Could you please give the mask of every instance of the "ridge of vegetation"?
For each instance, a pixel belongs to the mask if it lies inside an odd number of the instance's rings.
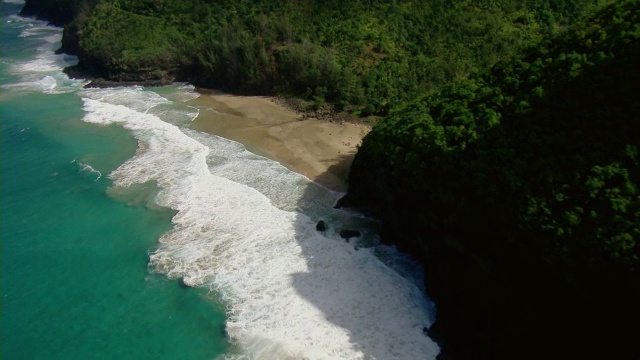
[[[358,114],[384,114],[397,104],[410,100],[443,84],[489,67],[500,60],[509,58],[540,39],[544,34],[556,32],[611,1],[604,0],[514,1],[508,0],[418,1],[374,0],[319,1],[305,0],[224,0],[213,2],[202,0],[48,0],[37,2],[42,11],[59,9],[66,6],[75,17],[65,28],[65,50],[79,55],[81,66],[94,75],[117,81],[184,80],[200,86],[220,88],[238,93],[291,95],[314,102],[316,107],[329,102]],[[33,8],[34,1],[28,1],[24,9]]]
[[[618,2],[601,10],[595,17],[577,23],[564,32],[547,38],[525,51],[521,57],[497,64],[485,72],[452,82],[389,113],[365,138],[351,169],[349,195],[341,203],[355,205],[383,217],[386,237],[425,260],[428,288],[439,305],[440,325],[455,327],[443,333],[457,333],[456,347],[473,350],[477,358],[637,358],[640,354],[637,346],[640,296],[640,103],[640,3],[635,0]],[[541,333],[555,353],[533,350]],[[598,307],[604,313],[595,320],[589,313]]]

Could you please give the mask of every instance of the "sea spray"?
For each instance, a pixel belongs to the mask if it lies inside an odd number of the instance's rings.
[[[394,359],[435,358],[439,349],[422,331],[432,323],[431,305],[416,284],[388,266],[375,256],[375,246],[359,249],[335,236],[326,237],[316,231],[313,216],[344,217],[344,225],[362,218],[329,209],[337,194],[322,189],[274,162],[248,153],[241,145],[228,140],[177,127],[152,114],[153,107],[166,103],[155,93],[139,89],[83,90],[85,116],[83,121],[105,125],[116,123],[131,131],[140,144],[137,154],[109,175],[116,186],[124,187],[151,182],[158,184],[160,191],[154,200],[157,204],[176,210],[173,230],[161,237],[159,249],[150,256],[151,267],[191,286],[204,286],[216,291],[228,306],[227,333],[250,358],[358,359],[363,358]],[[307,189],[315,189],[316,199],[305,202]]]
[[[20,81],[1,84],[4,90],[11,90],[11,95],[19,94],[23,95],[35,92],[41,92],[47,94],[60,94],[78,91],[87,82],[70,79],[61,70],[65,67],[74,65],[78,62],[76,57],[63,54],[56,54],[55,50],[59,49],[62,36],[60,28],[49,26],[46,22],[22,17],[15,15],[9,15],[7,21],[11,22],[12,26],[21,30],[20,35],[25,41],[37,44],[37,51],[35,57],[24,61],[8,60],[9,70],[8,72],[19,77]]]

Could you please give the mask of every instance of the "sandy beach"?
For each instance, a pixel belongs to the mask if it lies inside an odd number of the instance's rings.
[[[304,175],[310,179],[336,191],[346,191],[348,171],[359,144],[370,129],[369,124],[358,124],[350,122],[339,123],[311,118],[302,119],[302,116],[276,103],[267,97],[233,95],[211,90],[199,90],[201,96],[187,103],[199,109],[200,113],[191,125],[193,129],[224,137],[241,143],[253,152],[278,161],[288,168]]]

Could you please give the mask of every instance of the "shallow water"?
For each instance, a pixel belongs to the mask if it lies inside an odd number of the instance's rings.
[[[331,208],[342,194],[326,190],[272,160],[250,153],[239,143],[188,128],[198,111],[184,103],[198,94],[188,85],[175,85],[158,89],[139,88],[82,89],[83,82],[68,80],[60,70],[76,59],[52,54],[60,40],[60,30],[8,15],[20,7],[3,2],[3,44],[15,44],[12,53],[2,53],[2,266],[3,326],[2,355],[11,358],[52,358],[122,357],[182,358],[325,359],[434,359],[440,349],[422,331],[433,323],[434,307],[421,289],[421,268],[394,249],[379,244],[375,231],[378,223],[359,215]],[[346,241],[337,235],[341,229],[359,229],[364,236]],[[329,224],[329,230],[319,234],[314,227],[320,218]]]
[[[135,153],[137,143],[125,130],[114,127],[99,128],[83,123],[82,102],[75,92],[81,87],[60,75],[59,57],[46,57],[38,48],[48,45],[47,38],[59,34],[59,29],[47,29],[42,23],[7,17],[6,13],[18,11],[19,6],[2,3],[2,48],[12,50],[2,52],[0,109],[2,170],[1,203],[1,258],[2,274],[1,359],[139,359],[145,357],[157,359],[211,359],[228,351],[229,346],[224,333],[224,309],[208,299],[206,291],[184,286],[163,276],[150,273],[147,267],[149,251],[156,247],[158,237],[171,228],[170,220],[173,212],[168,210],[152,211],[108,198],[106,194],[111,182],[106,175]],[[55,91],[49,78],[61,83],[59,91]]]

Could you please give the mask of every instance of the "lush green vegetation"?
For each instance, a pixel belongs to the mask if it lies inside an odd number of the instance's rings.
[[[502,59],[506,59],[539,40],[544,34],[557,32],[585,14],[591,13],[609,0],[517,1],[506,0],[446,1],[439,0],[419,1],[363,0],[328,1],[259,0],[222,1],[189,0],[49,0],[53,3],[67,2],[76,8],[75,21],[68,25],[67,38],[78,37],[81,64],[112,80],[183,79],[208,87],[220,87],[236,92],[269,94],[280,93],[289,94],[321,103],[327,101],[366,113],[385,113],[396,104],[410,100],[445,83],[487,68]]]
[[[427,260],[427,272],[437,272],[436,295],[484,297],[488,304],[484,315],[466,314],[466,322],[490,332],[507,343],[493,357],[523,358],[514,349],[532,346],[522,339],[543,331],[551,339],[560,339],[565,358],[585,357],[637,358],[639,350],[632,340],[640,335],[637,330],[628,332],[640,318],[640,136],[640,1],[619,2],[528,49],[517,59],[496,64],[487,72],[456,80],[391,112],[364,140],[352,169],[350,185],[351,202],[378,212],[386,221],[387,233]],[[607,319],[590,319],[588,312],[600,307]],[[492,293],[480,295],[473,283],[492,288]],[[539,319],[552,317],[557,320],[547,329]],[[591,344],[586,351],[579,350],[579,342]],[[507,327],[516,335],[499,334]],[[465,335],[473,337],[478,328],[473,328]],[[598,329],[606,329],[607,334],[597,333]]]
[[[575,266],[575,260],[566,259],[565,255],[581,249],[583,260],[594,264],[600,260],[615,261],[627,267],[636,267],[639,263],[639,248],[635,240],[640,236],[640,179],[638,149],[640,142],[640,102],[637,82],[640,78],[639,15],[631,10],[637,10],[628,4],[628,9],[621,6],[610,8],[588,26],[581,24],[554,41],[544,42],[528,51],[523,58],[494,66],[489,74],[456,81],[391,113],[366,139],[362,150],[376,152],[382,161],[389,166],[399,189],[408,193],[430,194],[421,200],[429,217],[420,222],[434,230],[458,236],[461,224],[473,224],[474,231],[495,232],[517,225],[508,236],[542,252],[547,262]],[[443,220],[447,211],[452,216],[452,220]],[[474,195],[473,200],[460,195]]]

